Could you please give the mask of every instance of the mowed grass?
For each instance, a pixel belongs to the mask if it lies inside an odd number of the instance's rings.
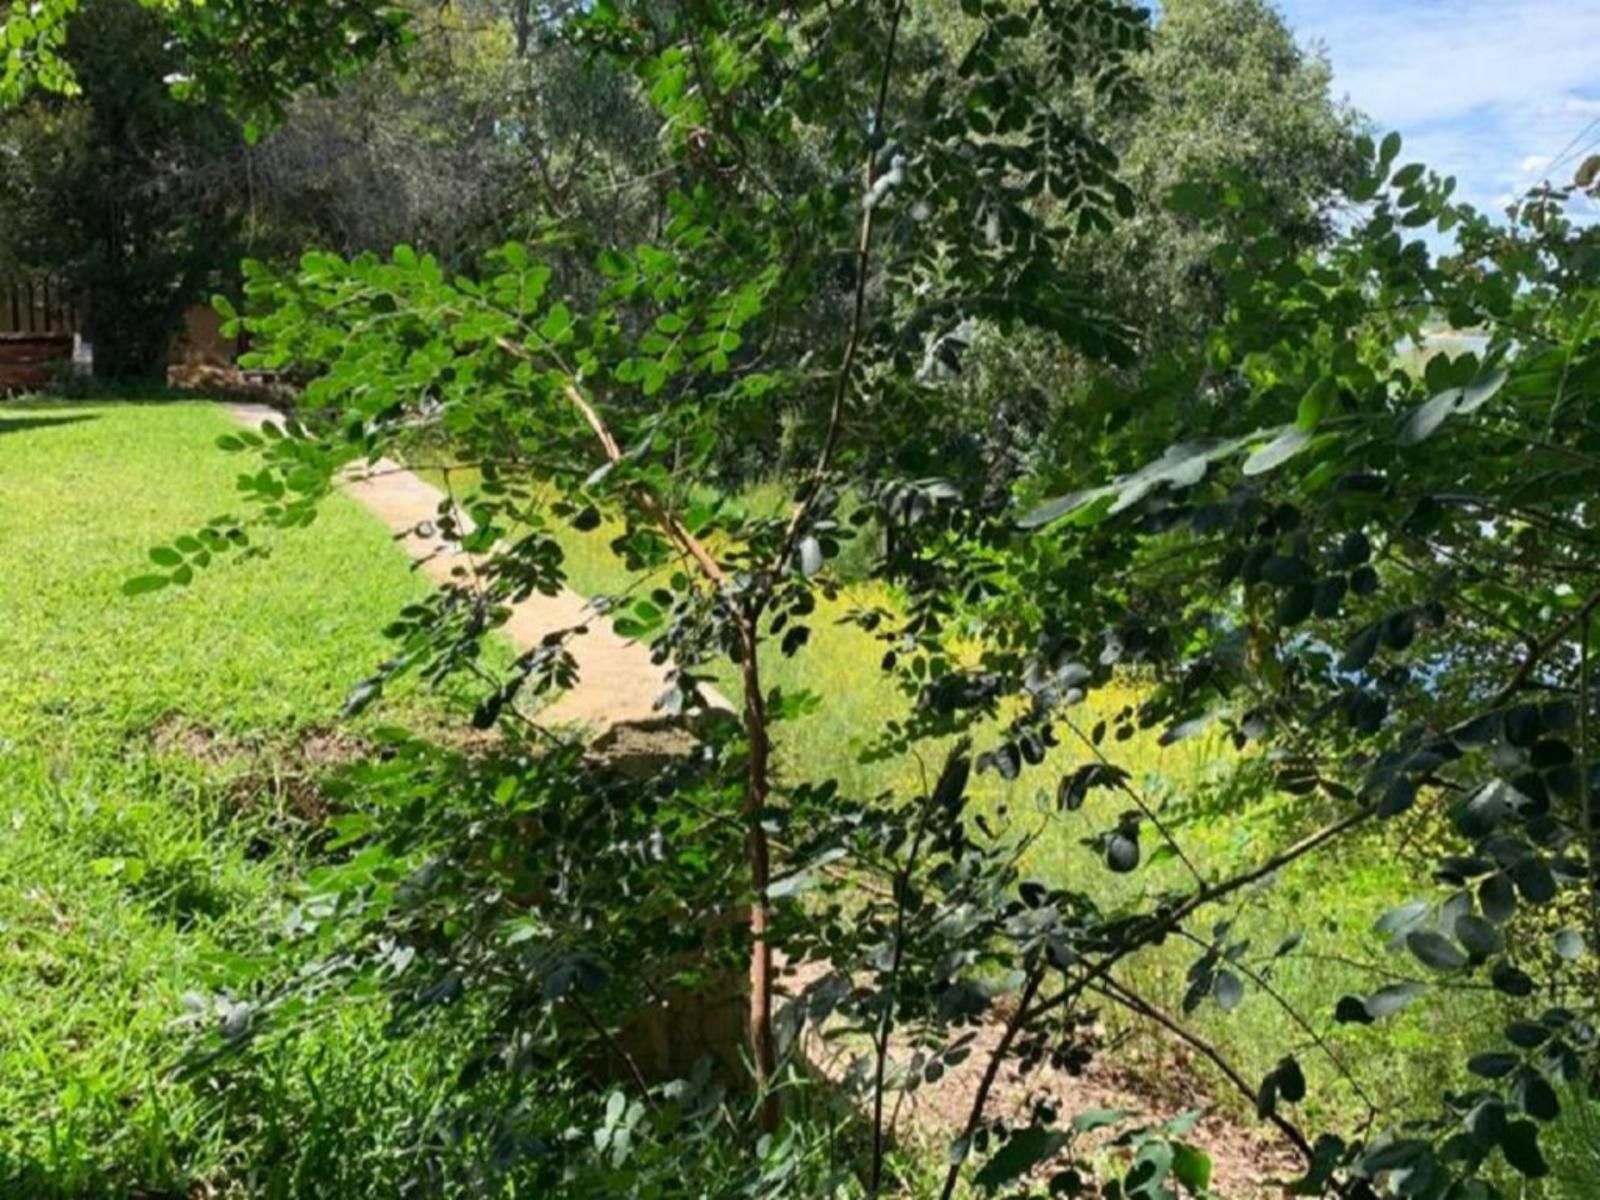
[[[297,751],[308,731],[332,729],[347,690],[385,656],[381,628],[397,609],[426,590],[378,522],[342,496],[331,500],[311,529],[271,538],[266,557],[222,561],[187,587],[125,597],[122,581],[149,569],[145,550],[235,508],[233,480],[241,464],[213,447],[231,423],[222,410],[204,404],[0,405],[0,1058],[0,1196],[196,1196],[214,1181],[245,1180],[235,1195],[336,1195],[337,1170],[314,1186],[295,1183],[314,1147],[333,1139],[342,1147],[404,1121],[403,1104],[426,1102],[428,1062],[387,1057],[384,1079],[370,1077],[380,1014],[356,1007],[325,1027],[288,1062],[251,1084],[273,1101],[254,1113],[228,1112],[219,1088],[176,1076],[186,992],[204,992],[219,957],[258,951],[302,869],[297,835],[315,816],[297,812],[283,770],[315,770]],[[395,696],[384,719],[441,720],[449,700],[412,691]],[[266,1145],[283,1157],[263,1162]]]

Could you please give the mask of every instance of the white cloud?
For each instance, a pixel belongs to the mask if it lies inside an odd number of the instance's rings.
[[[1568,171],[1585,145],[1600,141],[1600,122],[1584,131],[1600,114],[1600,3],[1588,0],[1346,0],[1283,0],[1284,13],[1303,42],[1323,44],[1335,71],[1335,85],[1382,130],[1399,129],[1405,141],[1404,161],[1418,160],[1458,177],[1458,196],[1481,207],[1498,210],[1505,196],[1548,174],[1557,179]]]

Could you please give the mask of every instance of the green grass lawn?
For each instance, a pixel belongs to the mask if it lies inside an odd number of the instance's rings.
[[[384,656],[383,624],[426,587],[375,519],[341,496],[329,502],[312,528],[272,540],[267,558],[221,562],[186,588],[127,598],[120,584],[145,569],[145,550],[234,507],[235,460],[213,448],[231,420],[208,404],[0,405],[0,958],[0,1196],[198,1196],[201,1182],[251,1174],[250,1195],[312,1195],[291,1182],[306,1160],[295,1151],[278,1163],[239,1164],[241,1128],[214,1091],[173,1078],[186,992],[204,988],[216,957],[258,948],[302,866],[296,833],[309,825],[297,776],[316,773],[307,735],[332,728],[346,691]],[[347,1148],[360,1113],[387,1112],[398,1126],[397,1091],[421,1104],[427,1064],[389,1057],[382,1079],[370,1077],[376,1014],[355,1009],[323,1030],[279,1080],[256,1081],[280,1100],[270,1117],[281,1140],[333,1138]],[[399,693],[382,716],[422,724],[441,716],[450,701],[412,691]]]

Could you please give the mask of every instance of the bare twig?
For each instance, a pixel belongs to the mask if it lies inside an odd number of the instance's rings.
[[[1091,986],[1092,990],[1157,1023],[1210,1060],[1239,1091],[1253,1102],[1258,1090],[1216,1048],[1157,1007],[1122,985],[1108,977]],[[1314,1152],[1310,1142],[1297,1126],[1274,1110],[1265,1118],[1272,1122],[1308,1163],[1312,1161]]]
[[[868,201],[876,182],[877,145],[869,145],[864,169],[863,212],[856,251],[855,286],[850,327],[841,364],[836,379],[824,442],[805,492],[790,521],[774,565],[779,570],[788,560],[822,489],[838,445],[845,406],[850,392],[850,382],[864,333],[867,289],[877,205]],[[891,14],[884,63],[872,118],[878,131],[883,129],[885,109],[905,0],[897,0]]]

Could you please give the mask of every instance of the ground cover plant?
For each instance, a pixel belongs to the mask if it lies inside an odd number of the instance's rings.
[[[458,271],[418,249],[250,265],[235,328],[253,338],[253,361],[306,384],[283,424],[218,439],[244,462],[241,511],[159,540],[128,596],[197,596],[237,549],[313,527],[348,464],[439,447],[472,480],[429,520],[471,554],[443,587],[396,613],[345,713],[378,714],[413,679],[475,687],[471,725],[504,739],[478,754],[392,729],[328,784],[331,831],[285,925],[203,994],[194,1061],[223,1087],[377,996],[401,1048],[450,1030],[465,1050],[409,1186],[444,1194],[1056,1194],[1157,1199],[1228,1191],[1191,1118],[1064,1107],[1049,1081],[1081,1074],[1115,1024],[1157,1031],[1167,1069],[1234,1096],[1290,1150],[1278,1191],[1350,1198],[1582,1194],[1592,1147],[1597,914],[1593,704],[1596,254],[1563,208],[1597,173],[1527,196],[1501,225],[1470,211],[1393,136],[1350,140],[1349,229],[1312,246],[1285,231],[1283,201],[1252,172],[1213,168],[1145,201],[1193,236],[1215,318],[1163,343],[1098,299],[1082,254],[1141,210],[1110,146],[1139,110],[1149,14],[1115,2],[591,7],[539,14],[538,35],[632,85],[629,111],[651,126],[648,218],[599,228],[556,219]],[[482,649],[518,603],[566,584],[574,566],[606,587],[609,621],[670,671],[660,709],[679,721],[679,750],[646,763],[607,758],[534,719],[539,702],[573,684],[570,628],[497,665]],[[961,1077],[957,1103],[917,1131],[901,1125],[902,1102]],[[1412,366],[1410,349],[1441,321],[1475,340]],[[778,466],[784,502],[741,504],[736,489]],[[288,81],[269,71],[243,93],[272,114]],[[838,1048],[845,1068],[825,1085],[808,1065],[819,1044]],[[857,670],[817,669],[821,653],[877,667],[864,703]],[[1456,236],[1455,254],[1430,256],[1422,230]],[[1041,377],[1063,386],[1062,403],[1031,402]],[[621,571],[591,557],[600,530]]]

